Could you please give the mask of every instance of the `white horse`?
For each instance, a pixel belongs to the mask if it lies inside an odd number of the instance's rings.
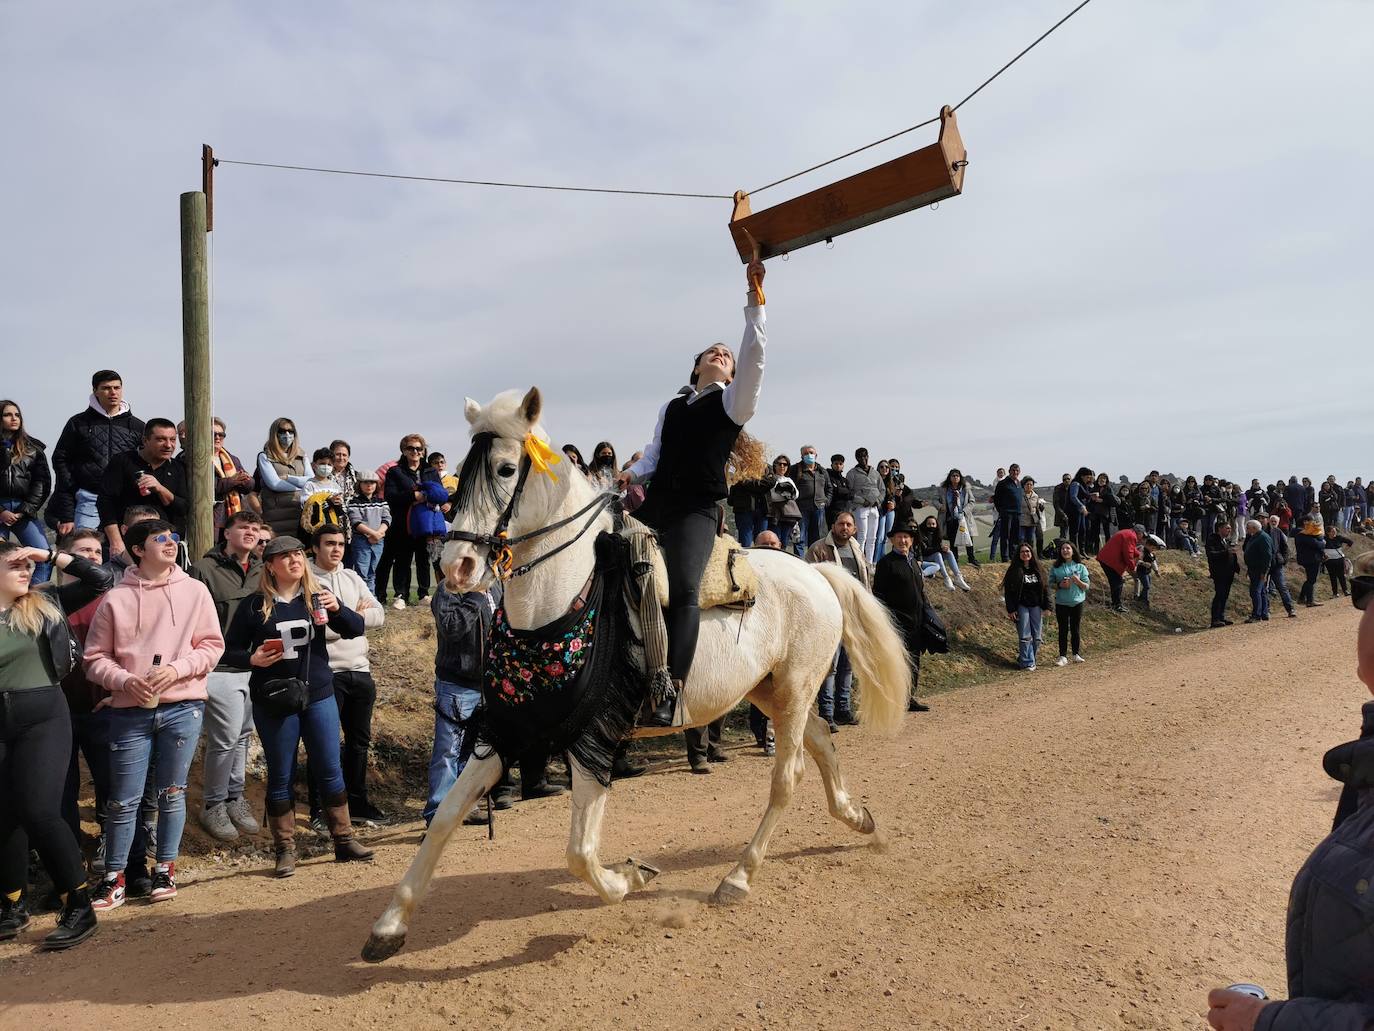
[[[776,753],[768,805],[758,829],[739,860],[713,893],[712,902],[725,903],[745,899],[766,853],[771,836],[803,773],[803,747],[819,766],[831,815],[859,834],[874,835],[877,826],[867,808],[853,801],[841,776],[829,728],[813,709],[818,687],[830,671],[835,651],[843,641],[862,689],[858,716],[863,724],[889,734],[900,728],[910,692],[911,674],[904,646],[885,609],[843,568],[835,564],[809,565],[778,551],[758,550],[748,553],[760,580],[756,604],[744,614],[719,608],[702,612],[699,642],[683,700],[692,726],[704,726],[747,698],[774,721]],[[603,511],[585,534],[580,520],[517,547],[514,561],[520,565],[575,539],[550,560],[506,583],[504,605],[510,624],[517,629],[541,628],[568,612],[592,573],[596,533],[611,528],[611,516]],[[471,434],[493,433],[485,469],[494,491],[473,490],[454,518],[454,528],[475,535],[491,534],[514,494],[529,435],[548,441],[539,423],[542,401],[536,387],[522,397],[517,390],[500,394],[484,409],[470,398],[464,403]],[[382,961],[402,948],[410,921],[448,839],[472,805],[497,783],[503,769],[500,757],[472,758],[437,810],[418,853],[374,928],[362,954],[368,961]],[[570,870],[610,904],[645,884],[659,871],[635,860],[603,867],[596,851],[609,790],[570,756],[572,814],[567,859]],[[559,522],[595,501],[594,487],[573,467],[558,476],[529,473],[508,529],[512,539]],[[446,544],[441,561],[448,589],[461,594],[491,584],[488,548],[453,539]],[[658,736],[682,729],[643,728],[635,736]]]

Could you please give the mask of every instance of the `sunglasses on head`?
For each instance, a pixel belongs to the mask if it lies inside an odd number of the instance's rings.
[[[1369,604],[1371,596],[1374,596],[1374,575],[1363,575],[1350,578],[1351,597],[1353,606],[1357,609],[1362,611],[1366,609]]]

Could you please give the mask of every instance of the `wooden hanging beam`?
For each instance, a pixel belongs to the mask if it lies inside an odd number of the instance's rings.
[[[213,149],[207,144],[202,144],[202,191],[205,196],[205,229],[207,233],[213,230],[213,181],[214,169],[217,164],[213,154]]]
[[[741,261],[746,263],[756,256],[766,259],[853,231],[961,193],[967,156],[953,110],[948,105],[941,109],[938,142],[845,179],[755,213],[751,211],[748,195],[740,191],[734,195],[735,204],[729,228]]]

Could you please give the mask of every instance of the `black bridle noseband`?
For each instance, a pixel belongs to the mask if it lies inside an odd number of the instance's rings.
[[[532,467],[531,457],[526,453],[521,459],[518,478],[509,500],[497,521],[495,529],[489,534],[483,534],[454,530],[445,535],[445,542],[464,542],[488,548],[487,564],[499,581],[504,582],[527,573],[581,539],[596,521],[604,510],[620,496],[615,492],[603,492],[576,512],[563,519],[514,538],[508,536],[507,530],[515,508],[522,494]],[[514,566],[513,547],[537,539],[571,524],[587,514],[587,521],[572,538],[547,552],[519,566]]]

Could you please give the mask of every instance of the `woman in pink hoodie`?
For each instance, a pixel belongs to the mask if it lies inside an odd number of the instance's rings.
[[[117,908],[125,899],[124,873],[151,756],[156,751],[155,779],[159,809],[156,860],[150,901],[168,900],[176,896],[175,862],[185,822],[185,785],[201,730],[208,672],[215,667],[225,648],[213,599],[207,588],[177,568],[179,537],[165,520],[146,520],[130,528],[125,540],[129,555],[137,560],[97,609],[86,642],[86,678],[111,692],[109,727],[111,777],[107,824],[107,872],[91,901],[97,912]]]

